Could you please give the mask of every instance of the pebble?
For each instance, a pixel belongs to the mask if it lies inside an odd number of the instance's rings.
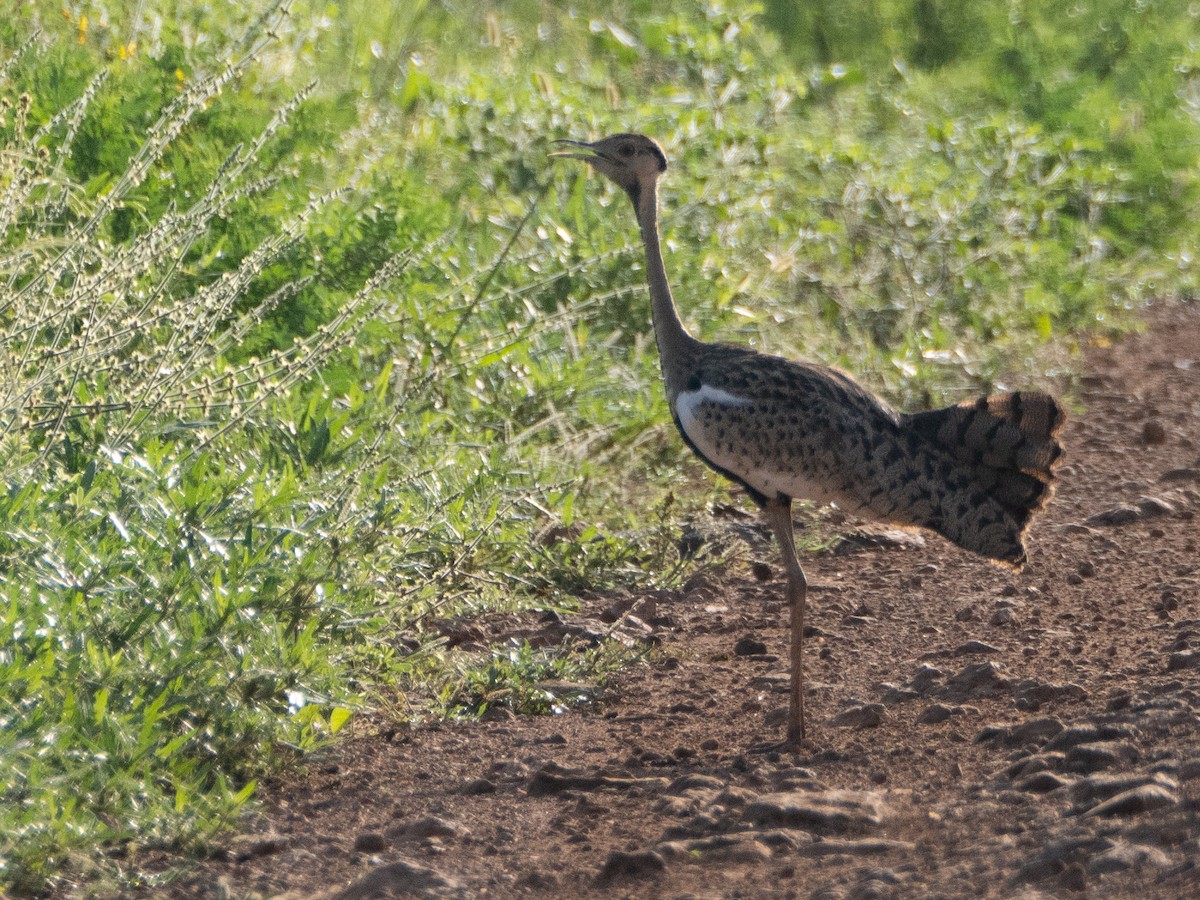
[[[1065,762],[1066,754],[1061,752],[1050,752],[1034,754],[1020,758],[1005,770],[1005,774],[1010,778],[1017,778],[1039,772],[1060,770]]]
[[[1084,810],[1106,799],[1149,784],[1160,786],[1172,792],[1178,788],[1177,781],[1159,772],[1152,775],[1144,774],[1122,775],[1097,775],[1082,779],[1073,786],[1071,791],[1074,802]]]
[[[879,726],[887,712],[884,705],[880,703],[869,704],[857,705],[843,711],[833,718],[831,724],[837,727],[856,728],[860,729]]]
[[[598,880],[603,883],[622,878],[640,878],[655,877],[663,873],[667,867],[662,854],[652,850],[629,852],[613,850],[608,856],[598,876]]]
[[[915,845],[906,841],[883,839],[868,839],[856,840],[827,838],[819,840],[798,849],[798,855],[808,857],[817,857],[835,855],[860,856],[881,854],[895,851],[910,852],[915,849]]]
[[[1087,525],[1098,526],[1117,526],[1129,524],[1136,521],[1142,517],[1142,511],[1136,507],[1118,506],[1093,515],[1086,520]]]
[[[1167,434],[1165,428],[1160,420],[1153,418],[1148,420],[1143,424],[1141,437],[1143,443],[1149,446],[1160,445],[1166,442],[1167,438]]]
[[[1169,655],[1167,663],[1167,672],[1174,671],[1200,668],[1200,650],[1193,650],[1189,651],[1176,652]]]
[[[387,837],[396,840],[416,840],[434,837],[439,838],[451,838],[469,833],[461,826],[439,817],[430,815],[409,822],[398,824],[387,830]]]
[[[944,672],[933,666],[924,663],[914,675],[907,686],[910,690],[923,694],[933,689],[944,676]]]
[[[1016,683],[1013,687],[1013,691],[1017,708],[1023,710],[1036,710],[1045,703],[1064,701],[1077,701],[1087,699],[1088,693],[1084,688],[1073,683],[1055,684],[1037,681],[1036,679],[1026,679]]]
[[[462,789],[463,793],[471,796],[495,793],[497,788],[496,784],[487,778],[477,778],[464,785]]]
[[[928,707],[920,714],[916,720],[918,724],[935,724],[948,720],[953,714],[953,709],[943,704],[935,703]]]
[[[571,790],[592,791],[605,788],[620,790],[640,788],[656,791],[662,791],[670,785],[669,779],[658,777],[637,778],[621,776],[610,776],[582,770],[569,769],[551,761],[534,773],[527,782],[526,789],[529,796],[549,796]]]
[[[1161,850],[1144,845],[1119,842],[1107,851],[1093,859],[1087,868],[1088,874],[1101,875],[1133,869],[1164,868],[1171,864],[1171,858]]]
[[[992,615],[988,623],[993,626],[1006,626],[1016,623],[1016,615],[1014,611],[1011,607],[1005,606],[996,610]]]
[[[1153,518],[1172,515],[1176,514],[1176,507],[1169,502],[1161,498],[1150,496],[1145,496],[1138,499],[1137,506],[1143,518]]]
[[[1119,725],[1103,725],[1086,724],[1072,726],[1059,731],[1049,742],[1046,746],[1046,750],[1065,750],[1076,745],[1125,738],[1130,738],[1134,736],[1134,731],[1127,726]]]
[[[278,854],[288,849],[291,845],[291,840],[288,835],[273,833],[246,835],[234,837],[226,854],[237,861],[242,862],[261,857]]]
[[[1174,792],[1160,784],[1146,784],[1116,795],[1086,811],[1084,817],[1118,817],[1132,816],[1178,804],[1178,798]]]
[[[1072,747],[1067,751],[1065,764],[1067,768],[1077,772],[1088,773],[1103,769],[1114,768],[1122,763],[1136,761],[1139,755],[1137,748],[1128,742],[1106,741],[1100,742],[1079,744]]]
[[[658,845],[656,850],[666,858],[703,862],[742,863],[759,864],[769,861],[773,856],[773,851],[759,839],[756,833],[750,832],[737,835],[719,835],[687,841],[665,842]]]
[[[972,639],[954,649],[950,655],[957,656],[981,654],[991,654],[1000,652],[999,648],[982,641]],[[996,616],[993,616],[993,624],[997,624],[994,620]]]
[[[1016,875],[1016,882],[1041,882],[1064,874],[1072,865],[1079,865],[1081,860],[1096,856],[1112,849],[1116,843],[1105,837],[1084,836],[1068,838],[1052,842],[1043,847],[1021,866]]]
[[[765,643],[752,636],[747,635],[739,639],[734,646],[734,653],[738,656],[752,656],[764,654],[768,651]]]
[[[462,886],[456,881],[431,868],[406,859],[399,859],[377,868],[333,896],[332,900],[365,900],[369,898],[418,896],[422,897],[437,896],[466,896]]]
[[[1070,784],[1070,782],[1049,771],[1042,771],[1016,782],[1014,786],[1019,790],[1028,792],[1041,794],[1053,792]]]
[[[384,836],[377,832],[365,832],[358,835],[355,839],[353,847],[354,851],[362,853],[376,853],[381,852],[387,848],[388,843]]]
[[[798,827],[824,834],[862,831],[880,824],[884,818],[886,808],[881,793],[835,789],[826,791],[797,791],[762,795],[747,805],[743,813],[743,818],[756,825]]]
[[[1173,483],[1191,481],[1196,481],[1200,482],[1200,468],[1194,468],[1186,467],[1166,470],[1160,475],[1158,479],[1160,483]]]
[[[998,742],[1011,746],[1019,746],[1042,742],[1060,735],[1066,728],[1058,718],[1048,717],[1030,720],[1015,726],[986,726],[975,738],[975,743]]]
[[[999,666],[991,661],[968,665],[952,676],[947,682],[944,689],[948,695],[959,697],[967,697],[994,693],[1008,688],[1010,682],[1003,675]]]

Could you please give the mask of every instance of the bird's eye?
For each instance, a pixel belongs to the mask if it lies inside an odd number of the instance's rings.
[[[627,144],[621,146],[619,150],[620,155],[626,157],[633,155],[634,151],[632,145]]]

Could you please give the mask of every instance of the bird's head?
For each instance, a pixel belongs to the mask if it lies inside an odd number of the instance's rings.
[[[584,152],[556,151],[550,156],[580,159],[624,189],[636,205],[645,188],[653,187],[667,167],[666,157],[659,145],[649,137],[634,133],[622,133],[589,143],[572,140],[561,140],[554,142],[579,148]]]

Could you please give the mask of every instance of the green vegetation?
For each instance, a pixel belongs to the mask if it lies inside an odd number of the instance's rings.
[[[151,0],[125,12],[73,3],[46,16],[24,6],[0,27],[0,889],[20,896],[89,885],[147,884],[140,854],[148,846],[198,850],[253,797],[256,778],[328,740],[363,708],[398,717],[477,714],[496,704],[538,713],[573,699],[538,685],[549,680],[595,681],[635,657],[617,648],[499,646],[491,655],[445,652],[436,623],[492,610],[569,609],[584,588],[674,583],[690,570],[676,551],[679,525],[722,491],[670,434],[640,279],[640,246],[625,201],[577,167],[545,159],[549,139],[635,129],[657,135],[673,160],[663,199],[666,248],[684,316],[700,333],[845,366],[901,404],[938,403],[995,383],[1068,382],[1078,344],[1122,325],[1143,301],[1195,291],[1200,138],[1200,13],[1188,2],[978,3],[912,0],[749,7],[691,2],[606,4],[470,3],[211,4]]]

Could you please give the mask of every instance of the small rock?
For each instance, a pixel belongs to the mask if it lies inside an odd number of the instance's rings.
[[[1005,626],[1013,624],[1016,620],[1016,615],[1013,609],[1007,606],[1004,606],[997,609],[992,615],[988,623],[993,626]]]
[[[659,844],[658,851],[666,856],[705,863],[717,862],[726,863],[765,863],[773,857],[773,851],[754,832],[738,835],[718,835],[677,843]]]
[[[908,687],[919,694],[924,694],[930,690],[944,677],[944,673],[939,669],[926,663],[919,668],[910,681]]]
[[[1086,521],[1088,525],[1099,526],[1119,526],[1129,524],[1141,518],[1142,514],[1138,508],[1125,506],[1120,506],[1092,515]]]
[[[808,857],[817,857],[835,855],[861,856],[881,854],[896,851],[911,852],[916,845],[906,841],[883,839],[869,839],[855,840],[826,838],[799,848],[798,855]]]
[[[463,888],[458,882],[430,868],[406,859],[400,859],[374,869],[371,873],[355,882],[333,896],[333,900],[373,900],[377,898],[399,897],[463,896]]]
[[[1028,755],[1017,760],[1005,770],[1005,774],[1014,779],[1023,776],[1045,771],[1057,771],[1062,769],[1065,763],[1066,754],[1061,752],[1051,752]]]
[[[1066,767],[1078,772],[1088,773],[1115,767],[1122,763],[1136,761],[1139,755],[1136,747],[1126,742],[1108,741],[1074,745],[1068,750],[1066,756]]]
[[[1137,506],[1141,514],[1141,518],[1153,518],[1173,515],[1177,512],[1175,506],[1161,498],[1150,496],[1145,496],[1138,499]]]
[[[667,791],[672,794],[681,794],[689,791],[706,790],[721,790],[726,786],[724,781],[715,777],[696,773],[689,773],[673,780]]]
[[[1146,785],[1157,785],[1173,793],[1178,789],[1178,783],[1170,777],[1161,773],[1149,774],[1120,775],[1094,775],[1081,780],[1074,784],[1071,791],[1073,800],[1076,804],[1085,809],[1095,805],[1101,801]]]
[[[1087,698],[1087,691],[1080,686],[1072,683],[1058,685],[1038,681],[1034,679],[1026,679],[1016,683],[1012,688],[1017,707],[1023,710],[1036,710],[1046,703],[1066,701],[1079,701]]]
[[[1164,471],[1158,478],[1160,483],[1176,483],[1190,481],[1200,481],[1200,468],[1175,468]]]
[[[837,727],[862,728],[877,727],[881,722],[886,712],[884,705],[880,703],[872,703],[850,707],[834,717],[831,724]]]
[[[232,839],[231,844],[227,852],[230,857],[237,861],[242,862],[257,858],[278,854],[288,849],[291,845],[291,838],[286,835],[274,833],[239,835]]]
[[[945,687],[946,694],[963,697],[994,693],[1008,688],[1009,682],[1002,674],[1000,669],[994,662],[989,661],[981,663],[968,665],[950,678]]]
[[[1193,650],[1189,651],[1171,653],[1168,658],[1167,667],[1167,672],[1182,670],[1200,668],[1200,650]]]
[[[386,836],[394,840],[417,840],[434,837],[439,838],[453,838],[467,833],[461,826],[436,816],[428,816],[406,823],[401,823],[388,830]]]
[[[981,654],[991,654],[1000,652],[999,648],[982,641],[972,639],[954,649],[951,653],[952,656],[959,656]],[[993,616],[992,624],[998,624]]]
[[[598,876],[599,882],[607,882],[622,878],[639,878],[656,877],[665,871],[667,865],[662,855],[654,851],[627,852],[613,850],[608,856]]]
[[[365,832],[358,835],[355,839],[353,847],[354,851],[361,853],[376,853],[381,852],[387,848],[388,843],[382,834],[375,832]]]
[[[764,654],[768,651],[765,643],[752,636],[744,636],[735,643],[734,652],[736,656],[751,656]]]
[[[1077,568],[1079,575],[1086,577],[1093,577],[1096,573],[1095,565],[1091,561],[1085,560],[1080,562]]]
[[[1143,424],[1141,437],[1143,443],[1149,446],[1160,445],[1166,442],[1167,438],[1167,433],[1161,421],[1153,418],[1148,420]]]
[[[464,785],[462,790],[464,794],[471,796],[495,793],[497,787],[495,783],[486,778],[479,778],[471,781]]]
[[[1114,842],[1104,837],[1079,837],[1054,841],[1043,847],[1021,866],[1016,876],[1016,882],[1040,882],[1065,875],[1071,867],[1080,865],[1080,861],[1108,851],[1115,846]]]
[[[1016,726],[987,726],[975,738],[976,743],[997,742],[1012,746],[1021,746],[1040,742],[1058,735],[1064,731],[1064,724],[1059,720],[1052,717],[1031,720]]]
[[[953,708],[936,702],[924,710],[916,720],[918,724],[935,724],[948,720],[953,714]]]
[[[1069,784],[1069,782],[1049,771],[1042,771],[1016,782],[1014,786],[1019,790],[1034,793],[1049,793],[1059,789]]]
[[[1084,812],[1084,818],[1101,817],[1121,817],[1132,816],[1157,809],[1175,805],[1179,802],[1176,794],[1161,784],[1146,784],[1118,794]]]
[[[743,817],[756,825],[783,826],[801,828],[824,834],[864,830],[879,825],[883,820],[886,808],[881,795],[871,792],[844,790],[798,791],[762,795],[746,806]]]
[[[1087,867],[1089,874],[1100,875],[1133,869],[1156,868],[1165,868],[1171,864],[1170,857],[1160,849],[1143,845],[1120,842],[1106,852],[1095,858]]]
[[[1111,724],[1101,725],[1086,724],[1073,726],[1061,730],[1055,734],[1046,746],[1046,750],[1065,750],[1080,744],[1131,738],[1135,736],[1135,731],[1127,726]]]

